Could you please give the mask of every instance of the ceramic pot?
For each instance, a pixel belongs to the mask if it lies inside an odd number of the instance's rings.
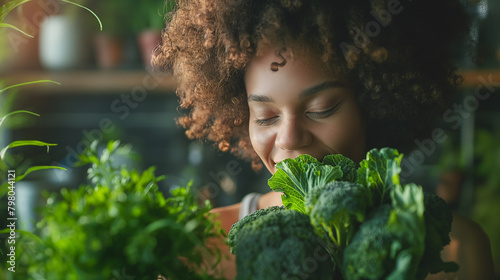
[[[154,49],[160,44],[161,40],[161,31],[157,30],[145,30],[138,34],[138,43],[141,53],[142,60],[143,64],[146,69],[151,69],[151,60]]]
[[[97,34],[94,39],[94,43],[97,66],[101,69],[105,69],[107,70],[116,68],[122,63],[124,54],[124,44],[122,39],[116,36],[105,34]]]
[[[87,45],[87,41],[83,26],[85,26],[75,17],[71,17],[63,15],[53,15],[45,18],[40,27],[40,35],[39,50],[40,60],[43,67],[49,70],[63,70],[74,69],[84,67],[89,58],[89,49]]]

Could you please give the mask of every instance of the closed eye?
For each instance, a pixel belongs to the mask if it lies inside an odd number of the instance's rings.
[[[279,118],[278,116],[274,116],[274,117],[263,119],[257,119],[256,118],[255,123],[261,126],[269,126],[275,123]]]
[[[311,118],[325,118],[330,116],[334,114],[338,109],[340,104],[337,104],[331,108],[323,111],[317,112],[307,112],[306,115]]]

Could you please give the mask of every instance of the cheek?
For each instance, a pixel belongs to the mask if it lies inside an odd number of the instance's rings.
[[[344,118],[338,119],[337,121],[324,128],[318,132],[324,143],[338,152],[356,161],[360,161],[364,157],[365,143],[364,127],[359,117],[351,116],[347,116]]]
[[[326,144],[330,147],[339,152],[344,152],[340,149],[346,144],[342,144],[347,142],[345,139],[349,138],[347,133],[351,133],[341,124],[333,123],[324,127],[317,132],[318,137],[322,139],[322,142]]]
[[[271,129],[265,129],[253,124],[249,124],[249,134],[252,146],[261,159],[265,161],[265,160],[271,151],[274,144],[274,140],[273,133]]]
[[[342,143],[343,147],[346,151],[346,153],[350,158],[356,162],[360,161],[364,158],[365,154],[366,144],[365,133],[365,129],[363,123],[358,119],[353,120],[355,121],[350,120],[349,126],[344,128],[344,135],[345,135],[342,139]]]

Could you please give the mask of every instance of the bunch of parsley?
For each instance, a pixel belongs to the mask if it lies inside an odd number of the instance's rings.
[[[396,149],[385,148],[370,150],[358,166],[350,159],[340,154],[326,156],[321,162],[308,155],[301,155],[294,159],[287,159],[277,164],[277,170],[268,183],[274,191],[283,192],[282,200],[284,207],[276,207],[260,210],[244,218],[234,225],[228,235],[228,243],[236,256],[238,279],[257,279],[265,271],[275,279],[424,279],[428,274],[443,271],[454,271],[458,266],[454,263],[446,263],[441,260],[440,253],[444,246],[450,242],[449,235],[451,227],[452,216],[444,201],[435,195],[423,192],[421,187],[414,184],[401,184],[399,178],[402,156]],[[330,258],[324,257],[325,250]]]
[[[76,189],[64,189],[59,193],[53,193],[48,197],[47,204],[42,210],[42,218],[37,227],[39,231],[39,239],[30,242],[28,238],[23,238],[22,266],[28,267],[27,277],[37,279],[155,279],[159,274],[171,279],[216,279],[207,273],[211,265],[204,263],[204,259],[220,259],[220,252],[204,245],[209,238],[221,238],[222,231],[209,212],[211,208],[210,204],[200,205],[193,193],[190,185],[173,190],[170,196],[166,197],[158,188],[158,184],[165,176],[156,177],[154,166],[141,173],[116,164],[115,160],[120,155],[129,154],[131,150],[129,146],[124,146],[116,141],[108,142],[107,146],[99,155],[97,141],[80,157],[81,164],[92,164],[88,171],[89,184],[83,185]]]

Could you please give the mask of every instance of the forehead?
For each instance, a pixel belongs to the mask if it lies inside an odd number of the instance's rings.
[[[328,80],[339,80],[339,76],[330,74],[326,69],[325,65],[318,56],[302,49],[298,49],[273,47],[269,47],[259,52],[250,62],[246,68],[245,77],[245,85],[247,90],[247,94],[264,94],[268,92],[288,87],[300,86],[311,83],[319,83]]]
[[[307,51],[305,47],[300,47],[296,45],[291,46],[287,47],[282,47],[275,45],[266,45],[258,47],[256,54],[249,63],[250,65],[262,67],[267,63],[270,69],[272,63],[281,63],[285,64],[291,61],[296,61],[297,59],[302,62],[307,61],[320,64],[320,60],[317,59],[317,55],[313,55],[313,52]]]

